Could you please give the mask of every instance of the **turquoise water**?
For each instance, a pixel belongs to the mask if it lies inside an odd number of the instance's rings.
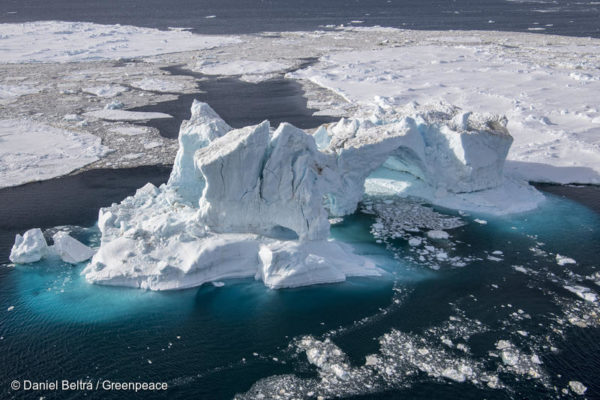
[[[380,353],[379,337],[395,330],[406,334],[420,343],[428,343],[431,354],[444,348],[440,338],[461,331],[452,341],[466,345],[466,351],[448,347],[443,357],[469,360],[500,379],[502,388],[436,377],[414,366],[416,373],[402,375],[373,389],[364,388],[353,393],[359,398],[540,398],[567,396],[560,391],[575,379],[586,385],[588,398],[600,397],[600,335],[597,302],[584,301],[563,287],[578,284],[598,293],[600,288],[594,282],[600,251],[600,214],[569,200],[549,195],[547,201],[534,212],[500,218],[477,215],[463,216],[466,225],[451,231],[450,242],[429,242],[450,256],[471,260],[462,268],[440,261],[437,271],[415,257],[415,250],[400,238],[377,243],[369,231],[376,217],[358,213],[333,226],[332,237],[353,244],[358,253],[369,255],[389,272],[385,277],[374,279],[351,279],[346,283],[273,291],[252,280],[227,281],[224,287],[208,285],[189,290],[157,293],[132,289],[89,285],[78,275],[83,266],[73,267],[56,260],[16,267],[0,266],[0,398],[75,398],[79,393],[10,391],[11,380],[97,379],[168,382],[168,398],[229,398],[246,392],[262,379],[288,373],[307,382],[319,382],[319,371],[293,343],[306,334],[320,340],[328,338],[346,354],[353,368],[365,364],[365,356]],[[498,340],[509,340],[521,354],[539,356],[540,378],[518,372],[499,357]],[[77,231],[78,239],[96,245],[99,236],[94,228]],[[121,398],[124,393],[89,391],[87,398]],[[127,393],[130,398],[164,398],[165,393]],[[577,264],[560,266],[556,262],[556,253],[576,259]],[[474,222],[475,218],[484,219],[488,224]],[[314,398],[321,390],[316,384]]]

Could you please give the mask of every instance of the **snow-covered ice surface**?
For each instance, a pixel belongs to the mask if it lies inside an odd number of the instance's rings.
[[[118,96],[130,89],[126,87],[119,85],[103,85],[105,86],[86,87],[81,90],[85,93],[93,94],[99,97],[106,98],[110,98]]]
[[[87,133],[55,128],[51,126],[23,119],[1,119],[0,124],[0,188],[51,178],[67,174],[99,159],[110,151],[106,146],[101,145],[99,138]]]
[[[284,64],[272,61],[262,61],[240,60],[239,61],[223,62],[201,62],[196,66],[195,70],[204,74],[211,75],[243,75],[247,74],[252,75],[259,75],[285,71],[292,66],[288,64]]]
[[[0,84],[0,105],[5,104],[12,102],[17,101],[19,97],[24,95],[36,93],[40,92],[40,88],[28,83],[29,84],[18,84],[18,82],[15,82],[11,84]]]
[[[85,22],[44,21],[19,24],[0,24],[0,58],[4,63],[43,62],[66,62],[107,59],[132,58],[161,54],[195,50],[214,47],[227,43],[233,43],[239,40],[234,37],[210,36],[195,35],[183,30],[162,31],[155,29],[121,25],[103,25]]]
[[[144,78],[144,79],[137,81],[131,83],[132,86],[140,89],[145,91],[166,92],[183,92],[186,88],[186,84],[177,80],[170,79]]]
[[[350,102],[371,102],[374,95],[395,97],[402,102],[416,101],[421,103],[441,100],[467,110],[507,115],[508,128],[515,140],[508,158],[507,170],[528,180],[564,183],[600,183],[600,144],[598,140],[600,129],[600,111],[597,101],[597,94],[600,89],[600,75],[597,69],[600,51],[600,42],[596,40],[582,41],[556,37],[546,37],[499,33],[465,33],[461,35],[436,33],[429,38],[406,38],[405,43],[397,42],[391,49],[388,42],[381,50],[349,51],[323,56],[318,64],[290,74],[290,78],[308,80],[335,91]],[[391,31],[387,41],[397,40]]]
[[[112,121],[141,121],[153,119],[157,119],[172,118],[172,116],[168,114],[157,112],[144,112],[130,111],[114,109],[103,109],[101,110],[91,111],[83,114],[83,116],[95,118]]]
[[[164,69],[181,64],[185,69],[211,74],[230,75],[247,82],[258,82],[287,73],[287,78],[299,80],[305,89],[309,107],[317,109],[316,115],[354,116],[357,110],[373,102],[374,96],[393,97],[398,104],[443,102],[468,111],[506,115],[510,132],[514,139],[505,168],[508,178],[565,183],[599,183],[600,158],[597,141],[600,117],[596,97],[600,80],[597,69],[600,40],[507,32],[428,32],[380,28],[347,28],[331,27],[327,30],[311,32],[283,32],[231,37],[199,36],[183,30],[160,31],[144,28],[53,21],[36,23],[0,25],[0,35],[3,46],[0,68],[0,102],[5,105],[5,118],[27,118],[62,128],[72,125],[102,138],[104,144],[116,151],[89,167],[123,167],[172,162],[178,147],[173,139],[149,150],[131,137],[107,134],[117,121],[86,120],[83,113],[96,111],[117,98],[123,105],[123,110],[174,100],[174,92],[188,94],[198,90],[193,77],[172,75]],[[155,142],[157,131],[150,128],[143,142]],[[296,72],[308,60],[319,61]],[[454,201],[444,204],[449,207],[461,207]],[[79,117],[62,120],[65,115]]]

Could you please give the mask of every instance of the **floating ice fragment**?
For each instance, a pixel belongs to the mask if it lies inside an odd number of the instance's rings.
[[[427,236],[432,239],[447,239],[449,238],[449,234],[447,232],[440,230],[431,230],[427,232]]]
[[[32,263],[38,261],[47,255],[48,251],[48,247],[42,232],[38,227],[34,229],[31,229],[25,232],[23,236],[17,234],[15,238],[15,242],[11,250],[11,253],[9,258],[13,263],[20,264]]]
[[[577,381],[569,381],[569,386],[572,391],[579,395],[584,395],[587,390],[587,387],[582,384],[581,382]]]
[[[117,100],[113,100],[113,101],[105,105],[104,109],[107,110],[119,110],[124,108],[124,103],[121,103],[123,102]]]
[[[412,237],[414,238],[409,239],[408,244],[409,242],[409,245],[414,247],[419,246],[422,242],[423,241],[419,238]]]
[[[565,256],[559,255],[561,254],[556,254],[556,258],[557,264],[563,266],[569,264],[576,264],[576,261],[573,259]]]
[[[575,294],[579,297],[587,301],[592,302],[596,302],[598,298],[596,294],[588,288],[583,286],[575,285],[569,286],[571,285],[565,285],[564,288],[571,292]]]

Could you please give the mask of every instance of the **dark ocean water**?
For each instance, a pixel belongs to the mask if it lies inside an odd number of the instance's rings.
[[[378,25],[410,29],[431,30],[475,30],[526,31],[530,28],[544,28],[543,33],[578,36],[600,37],[600,4],[596,1],[538,0],[302,0],[78,0],[3,0],[0,4],[0,22],[21,22],[41,20],[87,21],[105,24],[125,24],[166,29],[170,27],[188,27],[199,33],[219,34],[250,33],[266,31],[313,30],[328,25],[349,24],[353,21],[363,21],[353,25],[368,26]]]
[[[332,230],[333,237],[353,244],[359,253],[374,257],[390,274],[382,279],[352,279],[342,284],[273,291],[252,280],[228,281],[224,287],[205,286],[189,290],[158,293],[131,289],[89,285],[78,275],[83,266],[70,266],[53,260],[24,266],[0,267],[0,399],[81,398],[82,392],[40,391],[13,391],[8,388],[12,380],[62,380],[164,381],[169,384],[168,398],[181,399],[197,398],[224,399],[247,391],[260,379],[282,374],[318,380],[318,371],[293,347],[294,340],[306,334],[321,339],[328,337],[347,354],[353,366],[363,365],[367,354],[379,354],[378,338],[394,329],[410,335],[419,343],[437,343],[428,349],[432,355],[440,353],[444,334],[468,347],[468,359],[481,363],[486,371],[498,374],[505,388],[492,390],[487,386],[430,377],[424,372],[405,376],[392,386],[353,397],[360,399],[483,399],[534,399],[557,398],[572,379],[587,385],[587,398],[599,398],[600,330],[597,326],[582,328],[567,322],[569,315],[591,315],[587,303],[563,288],[566,284],[581,280],[594,291],[596,286],[582,278],[598,271],[600,248],[600,213],[561,196],[550,195],[541,208],[529,213],[500,218],[473,215],[466,217],[467,225],[452,231],[453,255],[483,257],[463,268],[443,267],[436,271],[421,263],[405,261],[410,248],[404,240],[393,240],[391,249],[375,242],[368,230],[374,217],[359,213],[348,217]],[[543,380],[511,372],[497,355],[497,341],[510,340],[527,358],[536,353],[542,363]],[[126,194],[133,175],[145,175],[148,180],[161,181],[163,170],[114,171],[112,184],[102,183],[101,189]],[[128,393],[89,391],[86,398],[165,398],[165,393]],[[74,212],[81,211],[80,224],[91,221],[82,203],[91,204],[95,189],[92,183],[88,197],[69,203]],[[96,229],[75,229],[74,235],[88,244],[98,244]],[[558,266],[553,256],[555,252],[576,258],[577,265]],[[485,260],[485,255],[497,250],[503,251],[502,261]],[[576,188],[561,189],[563,196],[576,197],[583,194]],[[465,352],[450,349],[443,357],[465,357]],[[469,332],[472,320],[484,328]],[[538,248],[551,254],[534,254],[529,248]],[[486,226],[474,222],[475,217],[487,219]],[[514,265],[525,267],[529,273],[515,271]],[[596,187],[592,199],[600,197]],[[74,199],[83,192],[73,192]],[[117,184],[119,176],[125,183]]]

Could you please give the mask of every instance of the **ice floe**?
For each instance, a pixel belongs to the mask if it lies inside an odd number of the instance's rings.
[[[157,112],[150,112],[130,111],[115,109],[104,109],[100,110],[87,112],[83,115],[90,117],[106,120],[113,121],[141,121],[153,119],[158,119],[173,118],[171,115],[163,113]]]
[[[285,71],[291,67],[291,65],[273,61],[264,61],[240,60],[239,61],[217,62],[201,62],[196,66],[195,70],[206,75],[262,75]]]
[[[71,131],[23,119],[0,120],[0,187],[13,186],[29,182],[53,178],[66,174],[93,162],[107,154],[110,150],[101,144],[100,138],[87,133]]]
[[[579,395],[584,395],[587,390],[587,387],[580,382],[578,381],[569,381],[568,384],[570,389],[575,393]]]
[[[499,40],[494,40],[481,33],[471,35],[463,34],[453,43],[442,35],[417,43],[411,40],[398,40],[395,48],[389,48],[387,43],[379,50],[356,50],[325,55],[320,58],[319,63],[286,75],[291,78],[307,80],[336,92],[350,103],[360,102],[369,103],[374,96],[397,96],[402,102],[443,100],[468,110],[506,115],[509,119],[508,128],[516,140],[508,156],[507,170],[530,181],[600,183],[600,152],[595,138],[598,128],[594,121],[599,117],[596,96],[600,83],[596,66],[599,45],[597,41],[590,42],[588,48],[576,46],[564,38],[540,39],[536,36],[513,36],[497,33]],[[469,42],[469,37],[479,37],[485,41]]]
[[[91,60],[129,58],[167,53],[204,49],[240,41],[234,37],[196,35],[186,31],[162,31],[157,29],[120,25],[103,25],[85,22],[40,21],[17,24],[0,24],[0,37],[2,41],[0,52],[0,59],[4,63],[43,62],[67,62]]]

